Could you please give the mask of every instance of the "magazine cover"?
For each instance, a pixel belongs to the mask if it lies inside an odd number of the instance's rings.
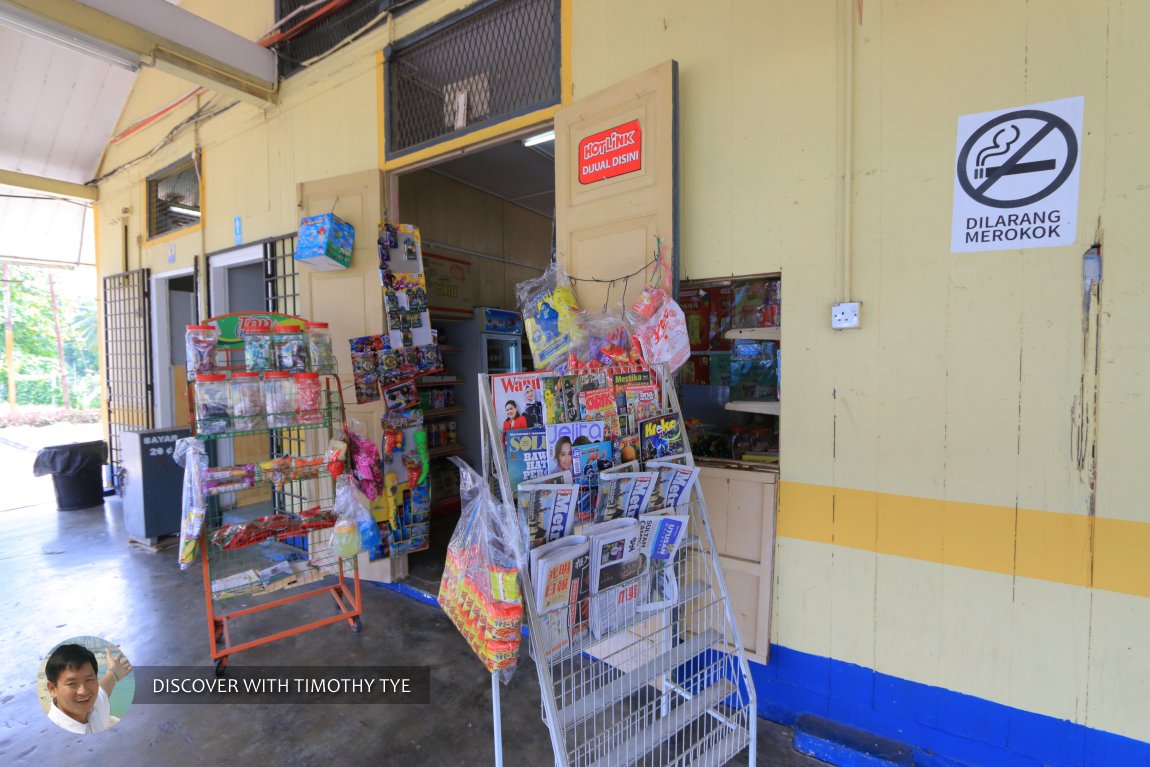
[[[639,438],[637,434],[620,436],[619,460],[623,462],[636,462],[639,458]]]
[[[627,433],[638,434],[638,422],[657,414],[659,410],[658,394],[656,386],[652,384],[644,385],[628,385],[624,391],[625,405],[627,412]]]
[[[505,436],[505,447],[510,483],[513,490],[526,480],[534,479],[546,474],[548,467],[548,456],[546,432],[543,427],[510,430]]]
[[[491,388],[494,411],[504,431],[523,428],[542,427],[545,422],[544,418],[543,397],[540,387],[540,375],[536,373],[511,373],[507,374],[492,374],[491,379]]]
[[[570,535],[573,530],[580,487],[572,484],[554,484],[545,476],[538,480],[520,485],[517,497],[517,506],[521,515],[527,523],[529,547],[534,548]],[[563,479],[562,474],[553,475]]]
[[[574,483],[581,488],[578,505],[577,522],[584,523],[594,521],[598,495],[600,473],[613,467],[613,444],[607,441],[572,444],[572,470]]]
[[[638,422],[640,443],[644,465],[647,461],[664,458],[685,451],[685,440],[681,414],[677,412],[672,412],[654,416]]]
[[[572,472],[572,457],[571,450],[573,445],[607,441],[604,423],[600,421],[583,422],[575,421],[545,425],[549,453],[548,462],[548,472],[553,473],[561,471]]]
[[[651,374],[649,370],[617,374],[612,375],[612,385],[615,393],[616,413],[622,434],[627,435],[636,434],[636,425],[634,416],[632,412],[631,401],[635,399],[634,393],[629,397],[628,390],[634,387],[648,387],[653,396],[655,388],[651,383]]]

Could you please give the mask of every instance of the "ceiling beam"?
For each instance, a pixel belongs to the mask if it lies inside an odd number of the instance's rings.
[[[208,88],[260,106],[276,102],[276,59],[272,51],[163,0],[0,0],[0,23],[106,59],[110,57],[129,65],[154,67]]]
[[[98,192],[97,188],[45,177],[4,170],[0,170],[0,184],[62,196],[92,201],[98,201]]]

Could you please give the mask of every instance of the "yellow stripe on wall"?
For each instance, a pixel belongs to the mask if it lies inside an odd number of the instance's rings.
[[[1140,596],[1150,596],[1150,524],[1073,514],[950,501],[793,482],[780,482],[777,535],[990,572],[1013,575]]]

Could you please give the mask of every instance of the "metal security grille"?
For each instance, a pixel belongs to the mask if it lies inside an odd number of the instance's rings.
[[[150,270],[145,268],[108,276],[103,281],[104,325],[107,394],[105,402],[109,433],[109,458],[116,487],[121,488],[121,450],[119,437],[122,432],[148,429],[154,426],[154,393],[152,375],[152,340],[150,330]]]
[[[265,242],[263,259],[264,267],[266,311],[298,316],[299,291],[297,282],[298,272],[295,257],[295,249],[296,239],[295,234]]]
[[[189,157],[148,178],[146,197],[148,206],[147,217],[149,239],[200,223],[201,215],[199,174],[194,157]]]
[[[557,103],[561,100],[560,61],[561,0],[505,0],[478,4],[463,16],[405,39],[394,46],[387,61],[387,143],[389,153],[397,153],[484,125]]]
[[[276,44],[275,50],[279,58],[279,75],[282,80],[300,70],[305,62],[328,51],[349,37],[367,32],[386,22],[386,17],[375,19],[383,12],[413,5],[409,0],[352,0],[341,7],[311,24],[295,35]],[[311,15],[322,10],[318,7],[299,10],[305,6],[315,6],[314,0],[276,0],[277,21],[292,17],[279,27],[279,31],[288,32],[296,25],[306,24]]]
[[[296,239],[294,235],[290,235],[264,243],[263,264],[264,268],[266,311],[298,316],[299,293],[297,280],[298,274],[294,253]],[[306,440],[308,435],[303,429],[280,429],[269,433],[271,454],[275,456],[286,455],[302,456],[310,454]],[[300,494],[298,483],[285,483],[281,489],[273,491],[273,506],[276,511],[297,513],[307,507],[308,499]]]

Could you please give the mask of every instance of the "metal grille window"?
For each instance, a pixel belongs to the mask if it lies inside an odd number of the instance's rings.
[[[501,2],[481,2],[461,16],[412,35],[389,49],[387,63],[387,143],[389,153],[397,153],[508,118],[561,102],[561,67],[560,60],[561,0],[505,0]]]
[[[275,44],[280,79],[286,78],[303,68],[303,63],[327,52],[348,38],[357,37],[386,22],[386,17],[376,18],[386,11],[399,12],[415,4],[410,0],[349,0],[324,16],[322,8],[316,8],[314,0],[276,0],[277,21],[282,21],[278,29],[287,36]]]
[[[148,237],[152,238],[200,223],[202,217],[199,176],[196,156],[189,157],[149,177],[147,181],[148,227]]]
[[[117,488],[122,487],[120,434],[125,431],[137,431],[152,428],[154,424],[154,394],[152,378],[152,342],[150,330],[150,269],[140,269],[106,277],[103,281],[104,331],[107,396],[105,402],[109,433],[109,459]]]

